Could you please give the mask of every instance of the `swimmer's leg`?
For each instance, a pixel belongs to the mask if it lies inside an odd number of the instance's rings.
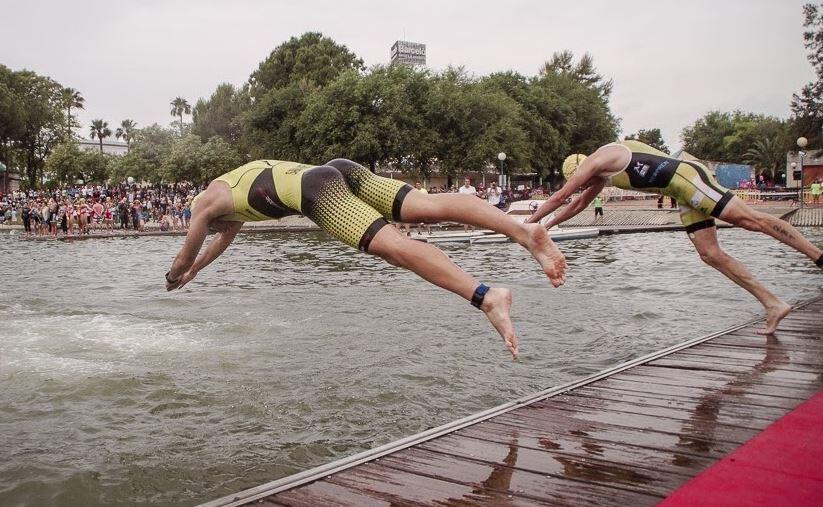
[[[736,284],[751,293],[765,308],[767,317],[766,326],[759,334],[771,334],[775,332],[779,323],[791,310],[791,306],[781,300],[758,281],[744,265],[729,255],[720,248],[717,238],[716,229],[712,220],[692,225],[689,236],[703,261],[719,271]]]
[[[555,287],[565,283],[566,262],[564,257],[540,224],[523,224],[517,222],[495,207],[471,195],[457,194],[424,194],[401,182],[377,176],[358,164],[347,159],[334,159],[327,164],[340,170],[355,195],[385,216],[399,222],[416,223],[432,223],[450,221],[486,228],[505,235],[526,248],[539,263]]]
[[[727,204],[718,217],[723,220],[751,231],[764,233],[791,247],[807,256],[823,269],[823,252],[802,235],[790,224],[778,218],[753,209],[735,196]]]
[[[470,301],[479,284],[477,280],[458,267],[445,253],[430,244],[412,240],[401,234],[394,227],[383,227],[371,241],[368,252],[382,258],[391,264],[411,270],[427,281],[452,292]],[[511,290],[503,288],[491,288],[486,294],[480,308],[503,339],[507,347],[515,358],[518,353],[518,341],[510,317],[510,309],[512,302]]]
[[[489,229],[507,236],[528,250],[537,261],[554,286],[558,287],[565,282],[566,261],[564,256],[555,245],[542,225],[520,223],[512,219],[499,209],[471,195],[461,194],[424,194],[417,192],[410,192],[403,202],[401,213],[404,220],[429,223],[444,221],[451,221]]]
[[[394,265],[408,269],[428,281],[471,301],[479,282],[453,263],[446,254],[432,245],[411,240],[389,225],[379,212],[355,196],[350,190],[341,173],[333,167],[321,166],[304,172],[302,178],[302,212],[333,236],[354,247],[380,257]],[[480,307],[502,338],[513,355],[518,355],[517,338],[510,319],[511,293],[508,289],[492,288],[486,294]]]

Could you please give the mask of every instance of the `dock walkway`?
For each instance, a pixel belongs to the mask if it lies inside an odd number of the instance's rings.
[[[358,506],[467,505],[654,505],[823,389],[823,296],[797,306],[772,337],[755,334],[763,320],[751,322],[639,358],[586,378],[536,394],[357,455],[207,503],[209,507],[247,504],[289,506],[344,505]],[[819,483],[812,503],[823,499],[823,483]]]

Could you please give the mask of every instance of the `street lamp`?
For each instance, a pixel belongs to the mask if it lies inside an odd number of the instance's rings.
[[[800,149],[798,153],[800,161],[799,195],[800,203],[800,208],[803,208],[804,202],[804,198],[803,193],[804,189],[803,182],[803,164],[805,153],[803,149],[807,146],[808,142],[807,138],[803,137],[799,137],[796,141],[797,145]]]
[[[501,172],[499,184],[503,189],[508,187],[505,180],[504,169],[504,162],[507,157],[506,153],[501,152],[496,156],[500,162],[500,170]]]

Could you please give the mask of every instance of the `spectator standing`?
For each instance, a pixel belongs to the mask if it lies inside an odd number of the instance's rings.
[[[594,207],[595,219],[599,216],[603,217],[604,215],[603,200],[599,194],[593,200]]]
[[[463,194],[472,195],[476,196],[477,192],[476,188],[471,184],[471,179],[467,177],[464,180],[464,185],[458,189],[458,193]],[[468,232],[470,230],[474,230],[474,226],[466,225],[464,223],[464,232]]]
[[[492,182],[488,188],[486,196],[487,202],[491,205],[499,208],[500,206],[502,192],[495,182]]]
[[[823,194],[823,184],[821,184],[821,180],[817,179],[814,183],[811,184],[811,192],[812,200],[814,204],[818,204],[820,199],[821,194]]]

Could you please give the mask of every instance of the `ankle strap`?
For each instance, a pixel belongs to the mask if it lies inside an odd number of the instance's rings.
[[[471,304],[477,308],[480,309],[483,302],[486,294],[490,288],[484,284],[481,283],[475,290],[473,295],[471,299]]]

